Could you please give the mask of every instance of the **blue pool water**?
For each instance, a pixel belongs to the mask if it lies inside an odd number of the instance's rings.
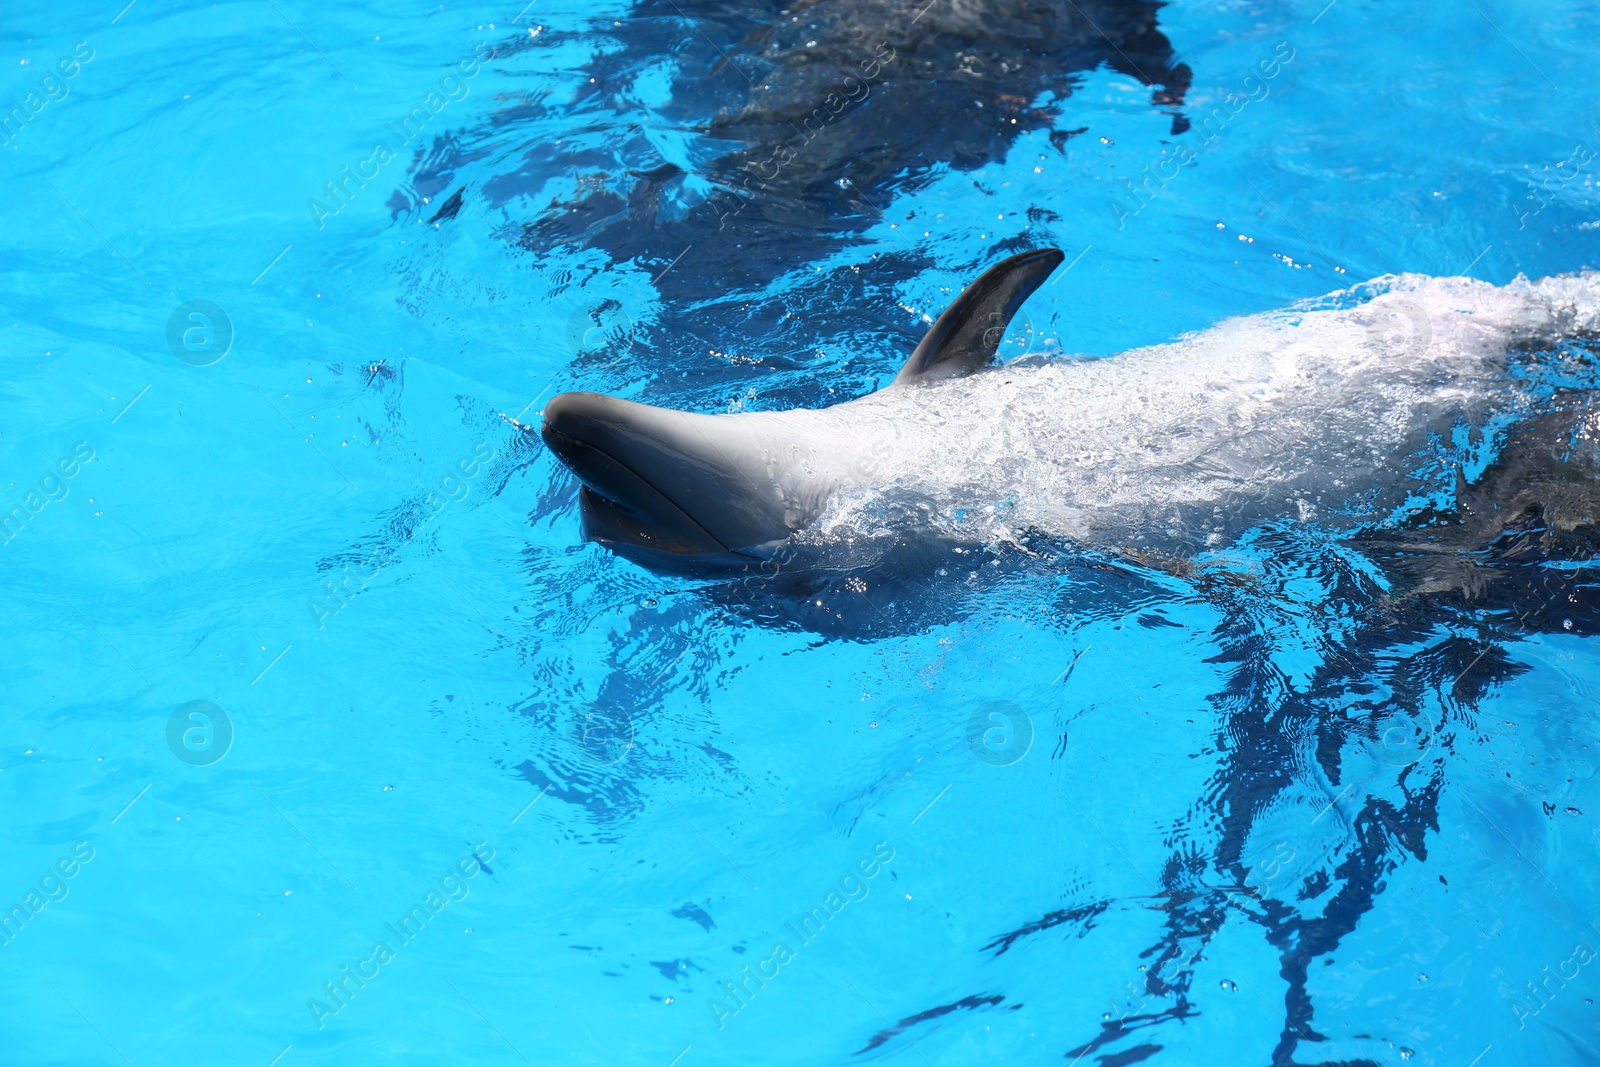
[[[1577,0],[1103,4],[1092,15],[1139,9],[1061,64],[1010,69],[1026,27],[970,50],[939,33],[972,5],[801,6],[761,21],[737,5],[310,3],[305,0],[12,4],[0,18],[4,233],[0,486],[4,488],[0,830],[0,1064],[710,1064],[939,1063],[1508,1065],[1600,1063],[1600,661],[1582,559],[1546,567],[1520,598],[1396,595],[1367,550],[1302,515],[1214,548],[1206,567],[1088,555],[1046,536],[979,546],[972,572],[886,578],[894,560],[825,590],[661,577],[579,540],[575,484],[528,428],[554,392],[585,388],[703,412],[834,403],[887,385],[928,322],[981,269],[1018,248],[1060,245],[1069,263],[1030,300],[1003,350],[1053,358],[1106,356],[1287,308],[1359,306],[1379,275],[1468,276],[1496,286],[1582,271],[1600,261],[1600,10]],[[831,118],[772,194],[728,192],[727,158],[769,159],[781,123],[727,124],[752,99],[822,99],[845,67],[870,81],[866,101]]]

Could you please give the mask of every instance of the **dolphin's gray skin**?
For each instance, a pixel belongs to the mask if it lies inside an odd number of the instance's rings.
[[[647,565],[673,570],[753,566],[770,557],[773,547],[810,523],[842,484],[859,483],[871,475],[872,457],[854,452],[857,441],[835,437],[832,447],[818,449],[816,437],[828,431],[805,411],[706,416],[653,407],[595,393],[559,394],[544,408],[542,432],[545,443],[584,482],[580,497],[584,536]],[[958,297],[932,326],[889,388],[916,386],[970,373],[991,363],[1008,324],[1023,302],[1065,258],[1057,248],[1016,254],[993,267]],[[796,434],[812,438],[801,455],[795,448]]]

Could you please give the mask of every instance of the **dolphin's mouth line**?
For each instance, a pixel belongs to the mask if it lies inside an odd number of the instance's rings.
[[[639,544],[656,550],[685,554],[709,554],[729,551],[727,546],[629,466],[601,448],[545,426],[540,433],[548,447],[569,467],[581,483],[580,504],[585,539],[608,544]],[[627,486],[628,493],[619,492],[619,486]]]

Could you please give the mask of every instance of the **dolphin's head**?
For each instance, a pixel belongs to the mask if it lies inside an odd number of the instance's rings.
[[[578,392],[556,395],[544,409],[541,436],[548,447],[581,480],[580,507],[584,537],[646,565],[674,571],[756,566],[761,555],[739,551],[784,538],[794,530],[786,521],[780,493],[750,454],[750,443],[733,434],[725,420],[649,406],[595,393]]]

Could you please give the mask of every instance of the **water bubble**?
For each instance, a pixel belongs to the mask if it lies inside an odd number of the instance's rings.
[[[1415,1054],[1414,1050],[1402,1046],[1399,1051],[1400,1058],[1403,1060],[1410,1060]]]
[[[1220,987],[1223,991],[1231,993],[1236,992],[1238,987],[1232,980],[1223,979],[1220,983]]]

